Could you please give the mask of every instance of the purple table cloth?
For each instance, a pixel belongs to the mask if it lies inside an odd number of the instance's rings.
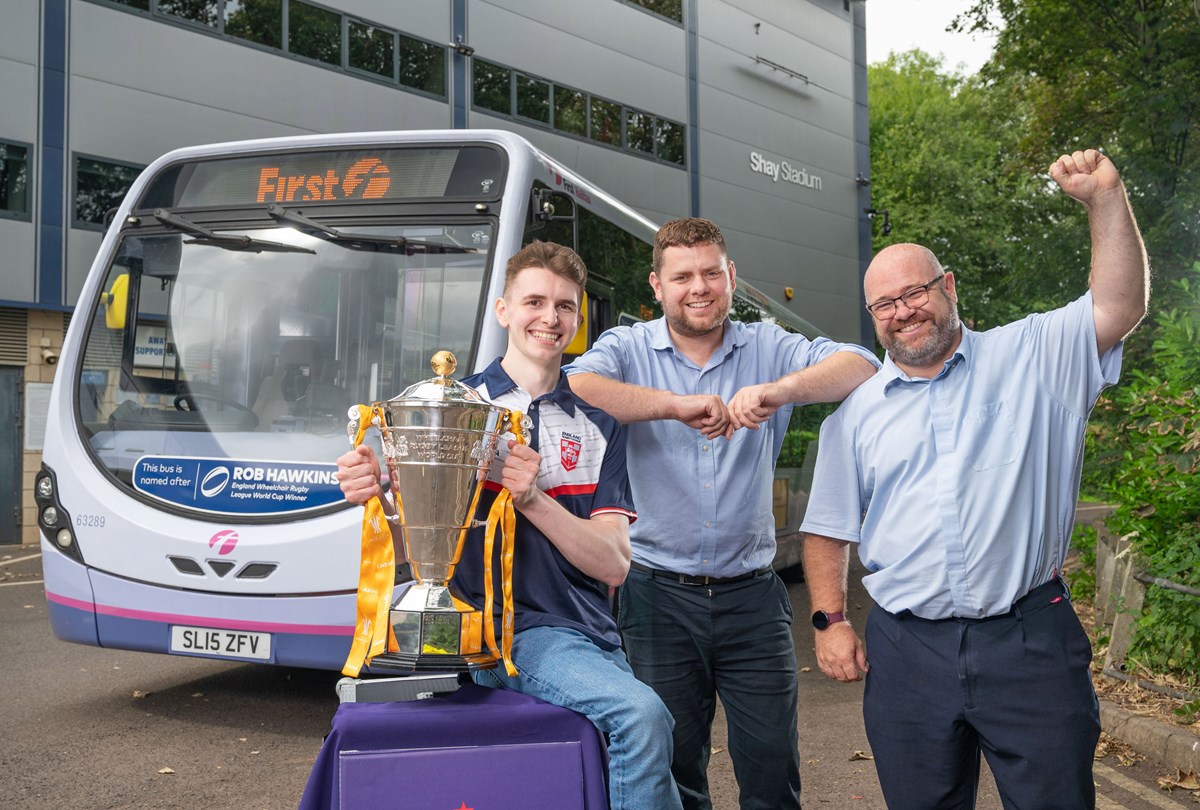
[[[553,807],[557,810],[606,810],[606,755],[602,737],[586,718],[574,712],[513,691],[467,684],[451,695],[415,701],[340,704],[311,774],[300,804],[301,810],[373,810],[387,807],[408,810],[525,810],[535,807]]]

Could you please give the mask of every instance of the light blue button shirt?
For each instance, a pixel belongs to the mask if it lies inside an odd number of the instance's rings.
[[[907,377],[888,357],[880,371],[856,390],[822,426],[814,484],[802,531],[858,543],[859,556],[869,573],[863,581],[876,603],[893,614],[908,609],[921,618],[980,617],[1001,614],[1030,589],[1051,579],[1060,570],[1070,539],[1082,465],[1085,422],[1100,392],[1118,379],[1122,344],[1098,357],[1091,293],[1067,306],[981,333],[964,328],[960,347],[933,380]]]
[[[708,440],[697,430],[672,419],[628,424],[627,458],[629,478],[639,518],[630,528],[634,560],[646,566],[685,574],[731,577],[769,566],[775,553],[775,529],[772,508],[773,468],[793,409],[786,405],[770,417],[758,430],[738,429],[730,439]],[[663,318],[606,331],[589,351],[566,368],[567,373],[592,372],[626,383],[684,394],[715,394],[726,402],[742,387],[774,380],[817,362],[838,351],[851,351],[879,365],[874,356],[861,347],[836,343],[822,337],[812,341],[772,324],[725,321],[723,343],[702,369],[675,348]]]

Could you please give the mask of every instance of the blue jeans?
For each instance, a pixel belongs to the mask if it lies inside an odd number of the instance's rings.
[[[739,803],[742,810],[795,810],[801,806],[797,717],[798,705],[796,661],[791,633],[792,611],[785,584],[773,573],[765,573],[740,582],[707,586],[687,585],[631,570],[619,594],[619,622],[632,669],[662,697],[675,721],[675,758],[672,768],[685,809],[712,810],[707,778],[712,724],[718,695],[727,718],[729,752],[739,787]]]
[[[473,679],[482,686],[506,687],[585,715],[608,738],[610,807],[614,810],[670,810],[682,807],[671,772],[673,723],[669,712],[653,690],[635,679],[622,650],[605,651],[577,630],[558,627],[535,627],[517,633],[513,641],[512,658],[520,674],[511,679],[503,668],[473,672]]]

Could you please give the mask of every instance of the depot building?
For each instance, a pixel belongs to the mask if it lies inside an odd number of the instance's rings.
[[[37,542],[33,485],[57,353],[104,229],[104,220],[142,168],[167,151],[184,145],[296,134],[365,130],[501,128],[517,133],[657,223],[680,216],[705,216],[721,225],[740,276],[832,338],[872,344],[872,330],[861,303],[861,280],[871,253],[864,3],[848,0],[451,0],[401,3],[394,0],[40,0],[6,4],[0,17],[0,298],[0,423],[18,425],[0,436],[0,543]]]

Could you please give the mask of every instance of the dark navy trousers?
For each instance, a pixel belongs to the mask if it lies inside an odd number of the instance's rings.
[[[1092,810],[1096,805],[1091,763],[1100,731],[1099,710],[1090,675],[1091,645],[1058,579],[1032,590],[1005,615],[976,620],[965,619],[925,620],[906,613],[895,615],[876,607],[871,611],[865,632],[869,663],[864,700],[864,719],[882,789],[890,810],[957,810],[975,807],[981,752],[993,772],[1005,810]]]
[[[771,570],[739,582],[705,585],[686,584],[632,569],[620,590],[618,617],[630,665],[638,679],[654,688],[675,719],[673,772],[685,810],[711,810],[707,778],[711,729],[718,695],[727,717],[729,751],[739,787],[741,810],[793,810],[800,807],[800,783],[797,726],[797,669],[791,632],[792,610],[785,584]]]

